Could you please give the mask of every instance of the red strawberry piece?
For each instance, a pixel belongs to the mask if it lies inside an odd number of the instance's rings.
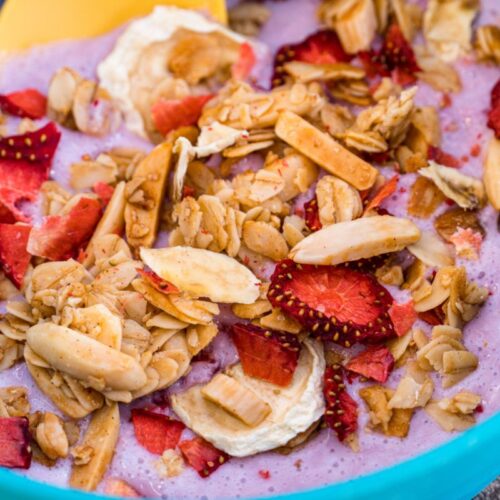
[[[116,478],[110,478],[106,480],[104,488],[104,493],[111,496],[115,497],[126,498],[141,498],[141,496],[135,489],[122,479]]]
[[[0,138],[0,160],[6,159],[20,161],[18,160],[40,163],[44,165],[49,165],[54,155],[61,136],[61,135],[54,123],[51,122],[43,127],[33,132],[28,133]]]
[[[339,441],[343,441],[357,430],[358,426],[357,418],[358,416],[358,405],[347,392],[345,386],[344,371],[341,365],[336,364],[326,368],[324,375],[324,395],[326,406],[324,418],[326,424],[330,428],[337,434]]]
[[[368,203],[365,209],[365,213],[380,206],[384,200],[391,196],[396,191],[399,178],[399,175],[395,175],[388,181],[377,191],[372,199]]]
[[[285,260],[278,263],[272,276],[268,293],[268,297],[273,306],[281,309],[309,329],[314,336],[349,347],[356,342],[367,343],[376,343],[395,336],[395,331],[388,312],[393,300],[389,292],[370,274],[344,266],[319,266],[298,264],[290,260]]]
[[[179,443],[179,447],[185,459],[190,466],[197,471],[202,478],[205,478],[209,476],[214,472],[223,464],[229,460],[229,455],[222,451],[217,449],[210,443],[200,437],[196,437],[190,440],[186,440]]]
[[[0,109],[6,113],[11,115],[33,119],[38,119],[43,117],[46,114],[47,98],[36,89],[29,88],[24,90],[14,92],[7,94],[0,94]]]
[[[366,378],[382,383],[386,382],[394,366],[394,357],[386,346],[375,346],[368,348],[364,351],[350,359],[346,365],[346,369],[357,374],[361,375]]]
[[[488,113],[488,117],[487,126],[495,132],[495,136],[500,140],[500,78],[492,89],[491,94],[491,108]]]
[[[183,199],[187,197],[194,197],[194,196],[196,192],[194,188],[192,186],[184,185],[183,188],[182,193],[182,197]]]
[[[266,480],[270,479],[271,475],[270,471],[265,469],[261,469],[263,470],[259,470],[258,473],[261,478]]]
[[[462,164],[460,160],[452,155],[443,151],[439,147],[429,146],[428,149],[428,159],[436,162],[442,165],[454,168],[460,168]]]
[[[174,449],[179,442],[180,438],[185,426],[181,421],[174,420],[167,416],[144,409],[131,409],[131,417],[136,438],[140,444],[150,452],[156,454],[161,455],[166,449]]]
[[[326,29],[319,31],[309,36],[300,43],[284,45],[277,51],[274,61],[274,70],[272,80],[272,87],[285,83],[283,78],[284,72],[283,64],[292,61],[298,61],[315,64],[326,64],[342,62],[349,62],[353,57],[345,52],[335,31]]]
[[[444,324],[445,318],[445,314],[439,306],[435,308],[428,311],[418,313],[418,318],[433,326]]]
[[[322,224],[319,218],[319,213],[317,199],[315,196],[314,198],[304,204],[304,214],[306,226],[313,232],[318,230],[322,228]]]
[[[248,77],[252,70],[256,62],[256,57],[254,51],[252,47],[249,43],[245,42],[240,45],[239,57],[236,63],[232,66],[231,71],[232,77],[239,80],[244,80]]]
[[[114,192],[114,187],[106,183],[102,182],[97,182],[93,185],[92,189],[96,195],[100,198],[103,208],[105,208],[109,202]]]
[[[248,375],[284,387],[289,385],[292,380],[297,365],[300,352],[300,343],[295,335],[281,331],[267,330],[251,324],[239,323],[232,325],[231,331],[233,341],[237,349],[244,372]]]
[[[392,304],[389,310],[389,315],[391,319],[394,326],[395,331],[398,336],[402,336],[406,334],[411,328],[417,319],[418,317],[414,307],[413,301],[411,300],[407,302],[402,304],[396,302]]]
[[[30,261],[31,256],[26,249],[29,236],[32,227],[27,225],[0,224],[0,265],[8,278],[13,282],[18,289],[21,288],[22,282]]]
[[[163,279],[151,270],[138,269],[138,272],[141,276],[145,280],[156,289],[162,293],[166,294],[175,293],[179,293],[179,289],[172,284],[167,281]]]
[[[40,227],[34,227],[30,234],[27,247],[29,253],[54,261],[69,259],[78,255],[80,249],[86,245],[92,235],[101,215],[101,205],[97,199],[82,197],[74,207],[67,213],[63,215],[55,215],[46,217]]]
[[[405,38],[401,31],[400,27],[395,22],[387,29],[381,49],[378,51],[363,52],[359,54],[360,59],[364,66],[368,76],[376,76],[374,75],[387,76],[392,75],[392,78],[398,83],[404,85],[413,83],[416,79],[415,74],[420,71],[415,55],[411,46]]]
[[[161,98],[152,106],[151,111],[153,121],[156,127],[161,134],[165,135],[169,132],[183,126],[188,126],[196,124],[200,116],[204,106],[213,96],[211,93],[206,95],[188,96],[182,99],[175,99],[169,100]]]
[[[29,425],[27,417],[8,417],[6,418],[0,418],[0,467],[29,469],[31,463],[31,455]]]

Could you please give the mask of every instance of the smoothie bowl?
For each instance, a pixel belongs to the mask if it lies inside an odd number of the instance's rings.
[[[498,378],[499,332],[497,211],[500,207],[500,31],[494,2],[322,1],[292,1],[231,4],[228,28],[203,13],[162,6],[101,37],[56,43],[2,56],[0,79],[0,299],[0,466],[16,470],[4,473],[7,499],[29,494],[50,498],[55,490],[30,481],[123,497],[174,498],[221,498],[258,497],[304,491],[312,498],[374,496],[438,497],[455,485],[454,497],[469,496],[499,473],[491,443],[498,440]]]

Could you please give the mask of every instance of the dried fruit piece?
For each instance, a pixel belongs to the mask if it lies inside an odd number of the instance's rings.
[[[232,338],[238,352],[245,374],[284,387],[288,386],[291,382],[297,365],[300,352],[300,343],[295,335],[280,331],[267,330],[251,324],[238,323],[232,326]]]
[[[115,188],[109,184],[102,182],[96,182],[92,187],[93,192],[98,196],[104,209],[107,206],[111,199],[113,195]]]
[[[133,488],[128,483],[121,479],[112,477],[112,478],[107,479],[104,488],[104,493],[111,496],[123,498],[141,498],[141,495]]]
[[[412,302],[411,300],[407,302],[402,304],[396,302],[392,304],[389,310],[389,315],[394,326],[395,331],[398,336],[401,337],[407,333],[410,330],[417,319],[417,314],[414,308],[413,300]]]
[[[37,119],[41,118],[45,115],[47,103],[47,98],[36,89],[29,88],[24,90],[0,95],[0,109],[4,112],[15,116],[33,119]]]
[[[325,340],[330,340],[348,347],[357,342],[372,343],[395,336],[394,328],[388,314],[389,308],[393,301],[389,292],[379,284],[373,276],[344,266],[317,266],[297,264],[290,260],[285,260],[278,264],[272,276],[268,294],[268,298],[274,307],[278,307],[311,330],[312,334]]]
[[[258,426],[271,412],[270,406],[252,391],[241,384],[237,380],[222,373],[219,373],[206,385],[200,390],[204,397],[220,406],[225,410],[238,418],[250,427]]]
[[[174,449],[179,442],[180,438],[185,426],[181,421],[174,420],[167,416],[147,410],[135,408],[131,410],[131,419],[134,427],[134,431],[137,441],[150,452],[156,454],[161,455],[166,449]]]
[[[68,213],[61,215],[54,215],[46,217],[40,227],[34,227],[31,231],[27,245],[27,249],[30,254],[46,258],[53,261],[64,260],[77,256],[79,252],[89,241],[101,217],[101,206],[98,200],[91,198],[81,197]]]
[[[500,139],[495,138],[491,138],[484,164],[484,175],[483,180],[487,196],[489,201],[496,210],[500,210],[500,167],[499,169],[500,161]]]
[[[231,69],[231,76],[236,79],[244,80],[248,77],[252,70],[256,62],[256,57],[254,51],[252,47],[248,42],[245,42],[240,45],[239,52],[238,60],[233,65]]]
[[[462,164],[461,160],[437,147],[429,144],[427,154],[429,160],[432,160],[439,164],[452,168],[461,168]]]
[[[445,200],[445,196],[433,182],[425,177],[419,176],[411,187],[410,196],[408,203],[408,214],[420,218],[427,218],[431,216],[442,202]]]
[[[398,251],[419,240],[421,233],[417,226],[409,220],[385,215],[378,215],[370,217],[364,217],[351,221],[334,224],[326,227],[308,236],[298,243],[290,252],[290,256],[295,262],[311,264],[332,265],[369,258],[383,254]]]
[[[343,147],[328,134],[323,132],[309,123],[298,115],[290,111],[285,111],[280,114],[275,127],[276,135],[329,172],[347,182],[356,188],[362,190],[370,188],[374,183],[378,174],[377,170],[369,164]]]
[[[229,460],[229,455],[217,449],[211,444],[200,437],[196,437],[190,440],[183,441],[178,445],[185,459],[192,468],[196,470],[201,477],[205,478],[209,476],[214,472],[223,464]]]
[[[491,108],[488,113],[488,117],[487,126],[493,130],[497,139],[500,139],[500,78],[494,86],[491,91]]]
[[[361,53],[360,58],[368,74],[373,76],[375,75],[388,76],[392,75],[393,80],[403,85],[413,83],[416,79],[415,75],[420,69],[416,61],[415,55],[411,46],[404,36],[398,24],[394,23],[388,29],[385,35],[383,44],[380,50]]]
[[[215,302],[251,304],[258,298],[260,282],[251,271],[235,259],[225,255],[207,250],[181,246],[159,249],[141,249],[141,257],[144,263],[154,271],[157,275],[171,283],[181,290],[189,293],[196,297],[206,297]]]
[[[172,284],[158,276],[157,274],[150,270],[138,269],[137,271],[140,276],[144,279],[148,281],[155,289],[161,292],[166,294],[173,293],[179,293],[179,289]]]
[[[272,78],[272,87],[284,84],[283,75],[283,65],[288,62],[293,61],[298,61],[316,64],[330,64],[340,62],[348,62],[352,59],[344,50],[335,31],[331,30],[321,30],[311,35],[301,42],[297,44],[291,44],[282,46],[276,53],[274,61],[274,72]]]
[[[31,463],[31,455],[29,425],[27,417],[6,417],[0,419],[0,467],[29,469]]]
[[[365,214],[372,210],[380,206],[384,200],[391,196],[396,190],[399,179],[399,175],[395,175],[389,180],[377,191],[373,197],[368,203],[365,209]]]
[[[152,106],[151,111],[152,118],[155,126],[161,134],[165,136],[171,131],[184,126],[195,125],[201,115],[203,107],[209,100],[213,98],[213,94],[205,94],[207,95],[189,96],[179,99],[175,99],[169,100],[161,98]]]
[[[324,388],[323,388],[326,406],[324,418],[325,422],[337,435],[339,441],[343,442],[351,435],[356,432],[358,425],[357,419],[358,415],[358,405],[346,391],[344,377],[344,372],[341,365],[335,364],[335,365],[326,367],[324,375]]]
[[[387,380],[394,366],[394,357],[386,346],[378,346],[376,347],[370,347],[360,353],[349,360],[345,367],[348,370],[381,383],[385,383]]]
[[[304,204],[304,214],[305,222],[308,228],[312,231],[317,231],[323,227],[319,218],[319,212],[317,198],[315,197],[310,200]]]
[[[29,236],[31,230],[31,226],[16,224],[0,224],[0,266],[3,270],[8,278],[13,282],[19,290],[22,286],[24,277],[30,262],[31,256],[26,249]]]

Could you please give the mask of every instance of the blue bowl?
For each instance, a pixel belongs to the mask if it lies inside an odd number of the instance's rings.
[[[500,474],[500,464],[498,447],[500,443],[500,413],[444,444],[419,456],[396,465],[358,478],[324,487],[275,497],[284,500],[321,500],[370,499],[441,500],[446,499],[467,500],[471,498]],[[33,481],[4,469],[0,469],[0,500],[89,500],[110,498],[55,487]]]

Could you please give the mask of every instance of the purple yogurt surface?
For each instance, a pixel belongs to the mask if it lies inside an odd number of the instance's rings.
[[[409,436],[402,440],[364,431],[368,416],[364,410],[360,413],[360,453],[355,453],[339,443],[331,432],[323,431],[303,448],[286,457],[272,452],[244,459],[233,459],[208,479],[201,479],[194,470],[187,468],[181,476],[170,479],[159,477],[154,464],[159,458],[137,444],[129,418],[130,408],[122,404],[122,426],[115,457],[106,477],[118,477],[130,483],[143,495],[170,498],[208,499],[212,498],[258,496],[301,490],[348,479],[388,466],[430,449],[452,437],[443,431],[420,410],[413,417]],[[496,225],[497,215],[490,206],[481,212],[481,220],[487,231],[479,262],[462,261],[457,263],[466,266],[470,277],[491,290],[491,296],[477,318],[465,327],[465,345],[480,358],[479,369],[445,394],[453,394],[463,389],[479,393],[483,398],[484,412],[477,417],[480,421],[500,410],[499,358],[500,354],[500,312],[499,281],[500,241]],[[453,105],[440,111],[443,133],[442,149],[458,157],[469,156],[461,171],[481,178],[484,154],[491,132],[485,126],[490,90],[500,74],[497,67],[477,66],[471,59],[458,62],[463,85],[462,93],[452,95]],[[97,64],[111,49],[119,31],[91,40],[59,43],[37,48],[10,58],[4,63],[0,75],[0,93],[32,86],[46,93],[49,81],[54,71],[66,64],[88,77],[94,77]],[[261,32],[260,38],[273,52],[282,44],[300,40],[318,28],[315,16],[317,0],[289,0],[269,4],[273,10],[273,16]],[[67,187],[69,165],[85,154],[95,155],[114,146],[132,146],[150,149],[151,145],[123,130],[104,138],[94,138],[65,130],[54,161],[52,177]],[[218,368],[234,361],[235,354],[223,327],[211,350],[214,360],[196,363],[188,377],[167,392],[180,390],[194,383],[206,381]],[[48,399],[37,389],[23,365],[19,364],[0,374],[0,386],[21,385],[27,386],[33,410],[55,410]],[[25,474],[34,479],[65,487],[71,464],[69,460],[61,460],[50,470],[36,463]],[[408,189],[414,181],[414,175],[401,176],[400,189],[385,205],[395,215],[404,215],[408,196]],[[495,0],[482,1],[482,12],[476,23],[498,23],[500,6]],[[442,96],[424,84],[419,84],[417,103],[439,107]],[[395,387],[402,373],[401,369],[392,375],[388,385]],[[478,157],[470,156],[470,148],[476,144],[482,147]],[[354,383],[349,392],[364,406],[357,396],[358,383]],[[429,221],[415,220],[421,228],[431,227]],[[444,393],[437,382],[434,397],[439,398]],[[132,406],[145,406],[151,399],[135,401]],[[270,479],[263,479],[258,473],[263,470],[269,471]],[[403,300],[406,294],[398,291],[396,298]],[[223,314],[220,320],[222,327],[228,318]],[[429,333],[429,325],[420,325]],[[157,402],[162,396],[152,397]],[[160,245],[166,240],[163,234]]]

